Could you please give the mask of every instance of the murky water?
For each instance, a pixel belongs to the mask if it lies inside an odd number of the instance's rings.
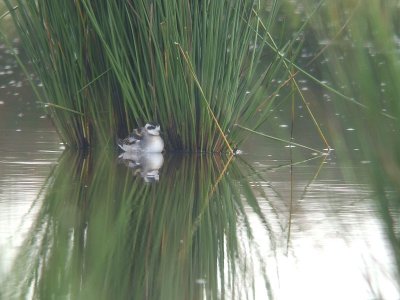
[[[312,151],[255,136],[251,136],[243,148],[244,154],[234,158],[195,155],[180,156],[167,153],[161,158],[144,157],[121,161],[115,149],[92,153],[85,157],[65,152],[48,118],[44,115],[11,56],[1,48],[0,85],[0,299],[33,298],[42,299],[329,299],[400,299],[397,266],[386,231],[386,225],[364,173],[368,172],[369,162],[361,159],[345,165],[334,151],[328,156],[319,156]],[[302,137],[305,144],[320,149],[325,148],[320,139],[311,133]],[[276,118],[275,131],[290,131],[289,125]],[[308,132],[311,124],[299,122],[300,132]],[[156,160],[158,167],[145,168]],[[142,167],[138,168],[134,161],[142,161]]]
[[[58,158],[62,152],[57,135],[49,120],[40,108],[39,104],[35,102],[33,93],[9,51],[1,44],[0,61],[0,165],[0,250],[1,254],[0,265],[0,272],[2,279],[11,270],[15,258],[21,246],[26,238],[42,204],[42,200],[38,196],[51,170],[56,164]]]

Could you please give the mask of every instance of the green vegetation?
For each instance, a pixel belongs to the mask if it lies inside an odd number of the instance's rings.
[[[351,100],[341,97],[335,97],[335,112],[347,121],[343,122],[330,118],[329,122],[334,144],[342,160],[371,162],[370,174],[351,174],[355,176],[365,176],[370,178],[372,188],[376,193],[377,203],[380,208],[387,233],[397,261],[397,265],[400,275],[400,237],[398,232],[400,201],[400,103],[399,99],[400,91],[400,59],[399,24],[400,8],[398,2],[393,0],[383,1],[327,1],[325,6],[315,16],[311,29],[319,41],[323,40],[328,41],[323,55],[327,62],[319,70],[324,78]],[[354,134],[350,135],[345,133],[345,128],[354,128]],[[355,155],[352,150],[356,143],[361,150]]]
[[[0,280],[1,295],[6,299],[20,299],[29,296],[42,299],[70,297],[74,299],[200,299],[207,295],[211,298],[230,298],[229,294],[252,295],[251,289],[244,291],[240,289],[245,284],[251,285],[257,268],[253,264],[264,265],[263,256],[253,260],[247,253],[251,247],[253,231],[248,213],[268,227],[268,220],[262,215],[260,206],[243,171],[250,173],[249,168],[240,161],[224,160],[221,156],[169,155],[163,166],[160,176],[162,180],[156,184],[145,184],[140,176],[135,177],[131,169],[114,161],[112,153],[106,149],[100,152],[92,150],[86,158],[73,151],[64,151],[37,200],[44,203],[8,274]],[[232,275],[224,278],[224,271]],[[252,298],[248,296],[239,299]]]
[[[122,135],[150,120],[159,121],[164,132],[168,150],[220,152],[231,151],[243,140],[246,133],[234,125],[238,124],[255,129],[268,117],[268,110],[281,86],[273,86],[273,81],[288,79],[288,59],[282,53],[297,53],[292,41],[286,42],[279,50],[271,34],[278,9],[277,1],[272,2],[268,8],[262,8],[251,0],[233,1],[212,1],[206,2],[173,0],[108,2],[76,1],[28,1],[16,0],[14,8],[9,0],[5,1],[19,31],[23,44],[39,77],[43,81],[45,93],[43,98],[63,141],[74,148],[113,142],[116,135]],[[260,19],[259,14],[263,16],[264,23]],[[271,48],[264,49],[267,43]]]
[[[310,78],[321,87],[321,92],[333,102],[335,111],[328,111],[326,123],[340,162],[362,161],[371,165],[370,174],[349,174],[370,178],[400,272],[399,204],[400,196],[400,86],[399,6],[396,1],[303,1],[302,5],[285,2],[281,8],[276,0],[268,7],[255,6],[253,1],[181,1],[177,0],[131,1],[14,1],[6,0],[33,66],[44,85],[44,93],[36,91],[49,111],[63,141],[72,147],[80,148],[99,145],[95,150],[114,143],[115,136],[122,136],[149,120],[157,121],[162,125],[168,150],[219,152],[228,152],[236,148],[249,132],[254,133],[270,115],[270,110],[279,93],[282,101],[290,100],[297,91],[313,122],[318,125],[296,81],[299,76]],[[134,291],[134,298],[158,298],[160,293],[171,299],[201,298],[203,290],[195,281],[206,277],[211,298],[217,298],[226,285],[235,288],[235,283],[247,279],[250,261],[239,261],[237,253],[246,249],[238,239],[238,217],[246,227],[249,223],[243,202],[257,215],[258,220],[268,228],[267,217],[262,214],[255,189],[242,172],[256,173],[238,159],[218,159],[202,156],[167,156],[159,185],[146,185],[132,176],[128,170],[110,161],[111,154],[106,152],[99,154],[93,152],[85,159],[66,152],[43,192],[44,204],[38,222],[24,245],[5,288],[12,292],[19,283],[23,294],[30,291],[45,298],[70,294],[79,298],[87,293],[101,299],[119,295],[124,298]],[[297,59],[302,43],[311,51],[310,61],[300,67]],[[107,275],[127,273],[121,282],[115,282]],[[279,14],[288,14],[288,22],[277,22]],[[66,210],[77,219],[72,220],[62,215]],[[275,140],[301,146],[296,142],[275,138]],[[360,147],[360,151],[352,152],[354,142]],[[314,74],[303,70],[310,66],[314,68]],[[251,240],[251,229],[248,225],[245,230]],[[232,277],[223,276],[226,267]],[[60,284],[65,277],[70,286]],[[354,135],[349,135],[346,129],[351,128]],[[264,133],[257,133],[268,138],[272,137]],[[263,179],[252,177],[256,183]],[[262,200],[267,198],[261,189]]]

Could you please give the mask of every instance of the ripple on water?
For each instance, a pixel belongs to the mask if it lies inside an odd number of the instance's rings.
[[[4,107],[0,111],[0,237],[0,275],[7,273],[19,248],[22,244],[34,221],[41,205],[41,200],[36,198],[50,172],[52,166],[56,164],[61,153],[58,136],[48,119],[41,120],[40,117],[44,115],[42,110],[35,106],[28,107],[27,103],[32,99],[32,93],[29,86],[24,86],[24,82],[13,73],[13,66],[9,63],[3,69],[1,74],[3,81],[8,83],[0,86],[3,90],[0,105]],[[18,87],[18,92],[14,91]]]

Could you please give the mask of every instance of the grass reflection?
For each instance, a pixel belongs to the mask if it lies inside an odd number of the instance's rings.
[[[398,27],[400,8],[396,0],[381,1],[341,1],[329,2],[320,12],[313,23],[312,30],[319,40],[328,40],[323,67],[319,67],[321,73],[331,84],[357,102],[342,101],[333,97],[336,116],[340,116],[340,121],[334,117],[329,117],[329,125],[333,139],[334,145],[342,159],[349,162],[362,161],[372,165],[368,173],[362,175],[369,178],[375,193],[376,202],[381,211],[382,220],[386,227],[388,239],[392,247],[398,266],[400,266],[400,238],[398,231],[400,204],[400,145],[398,137],[400,130],[400,108],[398,99],[400,94],[399,83],[400,75]],[[360,174],[347,174],[347,176],[360,176]],[[356,147],[360,151],[354,151]]]
[[[251,186],[242,173],[246,165],[235,158],[228,159],[220,156],[188,155],[168,155],[160,172],[160,182],[147,184],[140,176],[134,176],[131,169],[117,162],[116,154],[105,151],[80,157],[75,153],[65,152],[48,179],[42,193],[43,204],[37,218],[21,248],[9,275],[0,284],[6,299],[32,298],[45,299],[65,297],[75,299],[195,299],[205,298],[234,299],[251,298],[254,293],[254,263],[263,256],[249,258],[248,253],[252,239],[252,231],[243,203],[245,198],[264,224],[268,221],[262,215]],[[238,237],[238,231],[248,236],[241,241]]]

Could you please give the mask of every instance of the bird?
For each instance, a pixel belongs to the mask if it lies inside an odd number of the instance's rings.
[[[125,152],[138,152],[155,153],[159,153],[163,152],[164,148],[164,142],[160,135],[160,125],[155,122],[148,122],[144,127],[136,129],[124,139],[117,139],[117,143],[120,148]]]

